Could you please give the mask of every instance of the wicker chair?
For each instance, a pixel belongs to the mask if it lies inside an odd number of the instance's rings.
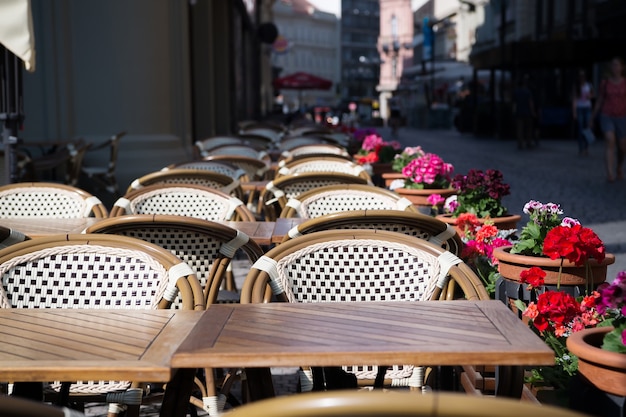
[[[203,158],[204,161],[219,162],[226,162],[236,166],[246,172],[247,178],[241,180],[253,181],[264,180],[269,173],[270,167],[269,162],[251,157],[239,155],[210,155]]]
[[[442,247],[459,257],[464,244],[453,227],[431,216],[407,211],[389,210],[352,210],[354,211],[339,212],[327,214],[311,219],[291,229],[284,238],[283,242],[296,237],[324,230],[343,229],[364,229],[387,230],[402,233],[425,240]]]
[[[0,218],[42,217],[51,218],[75,218],[90,217],[103,218],[107,217],[107,209],[97,197],[79,188],[57,183],[36,182],[32,183],[17,183],[0,186]]]
[[[0,414],[4,417],[85,417],[84,413],[65,407],[59,407],[28,399],[4,395],[0,395]]]
[[[201,140],[195,142],[193,146],[193,154],[195,159],[200,159],[204,157],[209,155],[209,151],[214,148],[221,146],[228,145],[245,145],[244,139],[238,136],[230,136],[215,136],[211,137]]]
[[[232,178],[241,181],[248,181],[247,172],[235,165],[224,161],[194,160],[196,161],[189,161],[171,164],[164,168],[163,171],[174,169],[187,169],[202,170],[214,172],[231,177]]]
[[[116,171],[120,140],[128,132],[119,132],[103,142],[92,146],[88,149],[87,154],[105,149],[109,149],[109,158],[107,163],[103,166],[83,165],[81,168],[81,173],[89,179],[94,180],[106,190],[113,195],[119,195],[119,188],[116,176]]]
[[[289,240],[271,249],[253,265],[244,282],[240,302],[267,302],[270,298],[268,290],[269,285],[273,299],[284,302],[386,301],[413,301],[446,299],[449,294],[447,290],[448,282],[452,277],[466,299],[489,299],[489,295],[472,269],[453,254],[429,242],[396,232],[376,230],[355,229],[319,231]],[[389,386],[407,386],[413,389],[425,390],[424,367],[405,365],[392,367],[385,372],[384,383]],[[347,366],[346,370],[355,374],[360,384],[373,386],[378,374],[378,368],[369,366]],[[301,390],[310,390],[312,386],[312,372],[305,368],[301,374]]]
[[[276,178],[285,175],[307,172],[328,172],[349,174],[361,177],[371,182],[371,177],[362,166],[350,160],[340,157],[327,156],[323,157],[317,157],[316,156],[299,159],[287,164],[279,169],[276,174]]]
[[[207,156],[215,156],[219,155],[226,156],[242,156],[254,159],[263,161],[267,164],[271,163],[271,158],[269,154],[261,149],[261,151],[251,146],[247,145],[224,145],[210,149]]]
[[[242,200],[244,199],[244,194],[239,181],[231,177],[215,172],[205,170],[183,169],[169,169],[171,170],[153,172],[134,180],[128,188],[126,193],[143,188],[150,185],[157,184],[194,184],[216,189]]]
[[[343,417],[356,416],[379,417],[490,417],[515,416],[583,417],[582,414],[564,408],[547,405],[541,405],[510,399],[483,397],[473,397],[457,393],[435,392],[420,396],[409,393],[374,391],[353,391],[339,390],[278,397],[259,401],[241,406],[229,412],[229,417]]]
[[[255,221],[255,216],[244,204],[241,200],[217,190],[195,184],[154,184],[126,194],[116,201],[110,213],[110,217],[132,214],[168,214],[192,217],[213,221],[233,220],[238,221]]]
[[[263,254],[263,250],[245,234],[225,225],[211,221],[173,215],[152,215],[145,214],[114,217],[99,222],[87,228],[85,233],[101,233],[122,235],[145,240],[165,248],[184,261],[194,270],[199,281],[204,290],[204,300],[207,306],[217,301],[220,288],[224,282],[228,283],[227,274],[227,269],[236,253],[241,251],[247,255],[249,261],[253,263]],[[226,288],[231,292],[236,288]]]
[[[68,234],[34,239],[15,244],[0,251],[0,275],[3,281],[0,290],[0,308],[63,308],[142,309],[169,308],[180,292],[183,309],[204,310],[202,289],[191,268],[185,263],[165,249],[141,240],[123,236],[92,234]],[[112,404],[109,413],[115,413],[120,411],[113,403],[123,403],[129,406],[128,412],[137,415],[144,391],[127,381],[78,381],[69,387],[70,401],[101,402],[105,399]],[[63,390],[62,383],[56,382],[49,385],[47,390],[52,396]]]
[[[102,233],[122,235],[137,238],[151,242],[165,248],[184,261],[194,270],[199,281],[204,290],[204,302],[208,306],[216,302],[238,302],[239,298],[229,266],[237,253],[244,252],[251,264],[263,255],[263,250],[246,235],[228,226],[205,220],[169,215],[131,215],[106,219],[86,229],[86,233]],[[191,404],[208,411],[217,401],[214,377],[204,381],[199,378],[195,379],[196,385],[201,394],[201,398],[191,397]],[[205,368],[204,375],[213,376],[213,370]],[[219,288],[226,283],[226,294]]]
[[[342,184],[360,184],[365,185],[370,184],[366,178],[343,173],[321,172],[305,172],[282,176],[272,181],[268,182],[259,199],[259,205],[261,206],[258,210],[264,213],[266,221],[274,221],[282,211],[286,205],[289,199],[298,197],[303,193],[312,189],[324,186]]]
[[[355,184],[342,184],[319,187],[304,192],[297,196],[289,198],[279,217],[284,218],[298,217],[303,218],[316,218],[331,213],[355,210],[397,210],[418,213],[418,209],[407,199],[391,191],[371,185]]]
[[[16,243],[22,242],[26,240],[30,240],[30,237],[25,235],[18,231],[0,225],[0,249],[3,249]]]
[[[344,147],[325,143],[318,142],[317,144],[306,144],[284,148],[281,145],[281,149],[284,149],[278,162],[279,166],[282,167],[297,160],[299,160],[310,157],[322,158],[330,156],[331,157],[339,157],[351,161],[353,161],[352,157]],[[309,139],[311,138],[305,137],[303,139]]]

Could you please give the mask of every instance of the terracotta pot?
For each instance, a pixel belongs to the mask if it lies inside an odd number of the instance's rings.
[[[418,189],[398,188],[393,190],[393,191],[410,200],[413,204],[417,206],[428,207],[432,207],[432,205],[428,203],[427,198],[432,194],[439,194],[445,199],[456,193],[456,190],[451,188],[443,189]],[[438,205],[441,207],[443,206],[443,202]]]
[[[392,182],[399,179],[405,179],[405,177],[402,173],[393,171],[395,172],[390,172],[382,173],[382,177],[384,181],[385,188],[389,188]]]
[[[599,327],[582,330],[574,333],[567,338],[566,344],[570,352],[578,357],[579,361],[578,366],[579,373],[593,385],[604,392],[620,396],[626,396],[626,354],[607,351],[600,348],[602,340],[607,333],[614,329],[611,327]]]
[[[386,173],[390,173],[393,172],[391,163],[375,163],[371,164],[372,169],[372,173],[375,175],[382,175]]]
[[[546,272],[545,283],[550,285],[554,285],[558,284],[559,268],[561,264],[561,259],[553,260],[543,256],[529,256],[510,253],[511,245],[494,249],[493,255],[499,262],[498,268],[500,275],[507,279],[515,281],[520,281],[520,272],[533,266],[537,266]],[[587,284],[586,277],[586,269],[584,265],[579,267],[564,259],[560,283],[562,285],[583,285]],[[600,263],[593,259],[588,260],[593,284],[599,284],[605,281],[607,272],[607,266],[615,263],[615,256],[607,253],[605,259]]]
[[[506,216],[496,217],[490,219],[493,223],[498,229],[502,230],[517,229],[517,224],[522,217],[519,215],[508,215]],[[446,223],[454,226],[458,233],[462,236],[465,231],[456,226],[456,218],[453,218],[451,214],[440,214],[436,216],[436,218]],[[482,225],[487,220],[479,217],[478,220]]]

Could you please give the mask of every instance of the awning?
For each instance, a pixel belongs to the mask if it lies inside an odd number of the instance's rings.
[[[34,71],[35,67],[35,54],[33,26],[30,0],[2,0],[0,3],[0,15],[2,18],[0,21],[0,43],[24,62],[26,70],[30,71]]]

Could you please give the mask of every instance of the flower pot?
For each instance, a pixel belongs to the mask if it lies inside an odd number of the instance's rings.
[[[450,196],[455,194],[457,191],[451,188],[443,189],[418,189],[402,188],[398,188],[393,190],[395,192],[408,199],[415,205],[419,207],[433,207],[428,201],[428,197],[432,194],[439,194],[445,199]],[[439,205],[441,208],[443,205],[443,201]]]
[[[402,173],[393,171],[394,172],[390,172],[382,173],[382,177],[384,181],[385,188],[389,188],[391,184],[393,181],[406,178]]]
[[[544,256],[530,256],[510,253],[511,245],[494,249],[494,257],[498,259],[499,263],[499,273],[505,278],[515,281],[520,281],[520,272],[534,266],[539,267],[546,273],[545,282],[548,285],[557,285],[561,260],[559,259],[553,260]],[[583,285],[587,284],[586,277],[586,270],[585,266],[576,266],[570,262],[564,259],[560,283],[562,285]],[[593,258],[588,261],[590,268],[590,277],[592,284],[599,284],[605,281],[607,272],[607,266],[615,263],[615,256],[607,253],[605,258],[602,262],[598,262]]]
[[[626,396],[626,354],[608,351],[600,348],[604,335],[614,329],[611,327],[596,327],[582,330],[574,333],[567,338],[567,347],[571,353],[577,356],[579,360],[578,365],[578,371],[584,378],[597,388],[605,392],[623,397]]]
[[[498,229],[502,230],[517,229],[517,224],[522,217],[519,215],[508,215],[506,216],[496,217],[490,219],[493,223]],[[456,218],[453,218],[451,214],[440,214],[436,216],[436,218],[446,223],[454,226],[458,234],[462,236],[465,231],[456,226]],[[482,218],[478,218],[478,221],[483,224],[487,220]]]
[[[549,290],[555,291],[557,290],[564,291],[575,297],[585,295],[587,286],[585,268],[584,266],[578,267],[566,260],[564,260],[560,282],[557,289],[559,270],[561,259],[553,260],[544,256],[529,256],[510,253],[511,245],[494,249],[493,255],[498,261],[498,269],[501,276],[496,283],[496,298],[510,306],[513,311],[518,312],[513,301],[518,299],[527,304],[531,301],[535,301],[538,293]],[[526,284],[520,283],[520,272],[534,266],[541,268],[546,274],[544,280],[545,284],[541,290],[528,291]],[[605,259],[600,263],[593,259],[589,260],[591,285],[595,287],[606,280],[607,266],[615,262],[615,256],[607,253]]]

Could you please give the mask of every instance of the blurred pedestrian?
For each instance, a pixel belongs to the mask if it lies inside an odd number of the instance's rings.
[[[592,100],[594,96],[593,86],[587,79],[586,74],[584,70],[580,70],[572,91],[572,107],[573,117],[577,124],[577,136],[578,140],[579,154],[584,156],[588,156],[588,146],[593,136],[588,137],[585,135],[594,135],[589,127],[592,110]]]
[[[535,105],[532,93],[528,85],[528,75],[524,75],[519,81],[517,86],[513,93],[513,110],[515,117],[515,124],[518,149],[532,148],[535,136],[534,128],[534,124],[536,116],[536,112]]]
[[[593,127],[595,116],[599,114],[600,127],[603,133],[605,142],[605,156],[607,175],[607,181],[612,182],[623,177],[623,171],[622,167],[626,150],[626,80],[623,76],[624,63],[621,57],[614,57],[610,63],[609,74],[602,82],[598,90],[598,98],[594,107],[589,127]]]

